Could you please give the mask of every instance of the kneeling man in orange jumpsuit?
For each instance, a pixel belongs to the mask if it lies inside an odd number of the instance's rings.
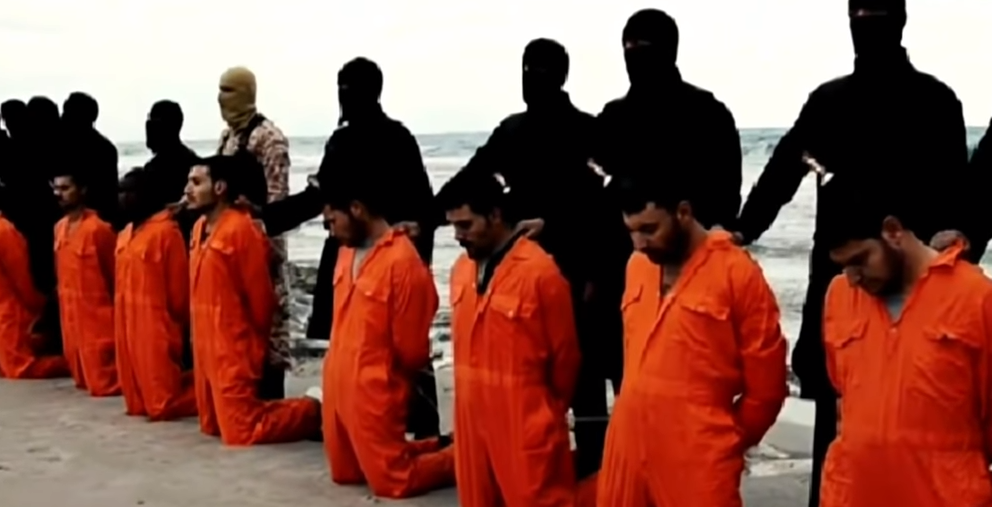
[[[915,227],[929,228],[936,211],[918,204],[924,200],[901,197],[900,204],[886,203],[886,196],[875,195],[852,201],[848,218],[830,222],[843,225],[823,233],[823,241],[829,241],[831,258],[845,270],[830,283],[825,303],[824,334],[828,373],[839,395],[839,431],[826,456],[820,492],[822,507],[939,507],[992,505],[992,478],[988,469],[992,456],[992,282],[962,255],[962,243],[937,253],[912,233]]]
[[[258,396],[259,384],[265,364],[274,313],[277,309],[269,266],[270,249],[267,237],[255,224],[247,211],[232,208],[231,203],[245,193],[250,168],[242,167],[236,157],[214,156],[191,168],[185,192],[189,208],[202,213],[192,232],[190,273],[192,341],[194,345],[195,385],[201,432],[217,436],[227,445],[247,445],[298,441],[318,435],[320,430],[320,406],[317,400],[309,398],[263,401]]]
[[[416,247],[404,233],[393,231],[384,217],[388,205],[397,200],[397,193],[383,187],[383,182],[366,181],[359,175],[347,181],[322,182],[325,196],[324,218],[341,244],[334,275],[334,311],[329,351],[323,366],[323,436],[333,482],[341,484],[367,484],[377,497],[406,498],[454,484],[454,453],[451,447],[442,448],[438,438],[409,442],[405,435],[410,398],[417,395],[414,381],[417,374],[431,362],[429,331],[439,303],[432,275],[419,256]]]
[[[87,182],[85,178],[86,168],[72,173],[62,172],[54,177],[53,188],[66,215],[55,226],[55,251],[59,302],[63,339],[63,350],[77,387],[87,390],[93,396],[114,396],[120,394],[116,361],[113,312],[116,234],[111,225],[103,220],[86,205]]]
[[[455,176],[437,197],[454,229],[456,239],[466,251],[454,264],[451,279],[452,330],[455,374],[455,430],[456,472],[460,504],[465,507],[573,507],[577,491],[566,415],[571,402],[580,361],[569,286],[551,257],[534,242],[514,232],[511,196],[496,177],[462,172]]]
[[[37,288],[32,278],[31,263],[27,241],[13,222],[26,211],[4,187],[0,186],[0,376],[15,379],[45,379],[69,376],[67,361],[61,356],[47,356],[37,353],[44,348],[45,337],[34,334],[35,324],[41,319],[46,301],[44,296]]]
[[[776,418],[787,395],[786,374],[786,344],[779,325],[780,315],[776,300],[758,264],[723,231],[706,231],[694,217],[691,198],[700,184],[673,173],[661,181],[623,179],[618,182],[618,198],[636,250],[628,262],[623,306],[625,382],[612,414],[598,487],[598,507],[741,507],[740,484],[748,448],[759,443]]]
[[[139,168],[125,175],[120,184],[120,201],[122,214],[128,223],[118,236],[116,258],[115,328],[118,368],[127,414],[146,416],[152,421],[176,419],[197,415],[192,371],[183,372],[181,365],[185,336],[189,320],[189,267],[187,246],[173,211],[166,208],[175,194],[164,192],[169,187],[154,179],[156,175]]]

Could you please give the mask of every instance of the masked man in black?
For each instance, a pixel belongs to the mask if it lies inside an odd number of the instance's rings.
[[[417,234],[413,241],[424,262],[430,264],[433,250],[434,230],[439,222],[433,201],[433,192],[416,139],[402,123],[387,116],[379,101],[383,84],[383,75],[377,64],[365,58],[357,58],[344,65],[338,75],[338,91],[341,114],[339,125],[326,144],[324,155],[316,177],[312,177],[308,188],[283,200],[267,204],[258,209],[267,231],[271,235],[290,230],[319,215],[323,208],[323,200],[316,181],[336,181],[332,174],[360,171],[375,171],[379,178],[391,180],[390,187],[407,189],[394,198],[384,214],[390,224],[417,224],[410,231]],[[313,309],[306,337],[328,341],[332,324],[333,292],[333,275],[339,244],[332,236],[326,240],[321,257],[313,301]],[[408,430],[419,440],[439,435],[439,419],[437,411],[437,390],[431,367],[416,380],[419,396],[412,396]]]
[[[818,506],[821,468],[826,451],[836,435],[836,395],[828,377],[821,333],[825,292],[832,278],[841,272],[818,241],[819,233],[845,214],[836,212],[867,186],[882,192],[904,195],[933,210],[916,232],[920,238],[929,238],[942,231],[954,230],[958,236],[975,236],[976,219],[966,209],[964,199],[975,182],[967,173],[967,141],[961,103],[951,89],[936,78],[914,69],[901,42],[907,15],[904,0],[849,0],[850,26],[856,57],[852,74],[827,82],[812,92],[790,131],[781,139],[765,169],[748,196],[738,221],[739,240],[746,244],[755,241],[770,227],[782,206],[791,201],[803,178],[813,169],[817,173],[818,187],[817,209],[808,287],[799,339],[792,353],[792,367],[801,382],[802,397],[816,401],[816,414],[810,506]],[[971,251],[972,259],[978,259],[982,252]]]
[[[601,231],[609,224],[602,179],[589,166],[595,134],[595,118],[576,108],[563,88],[567,80],[570,62],[566,49],[556,41],[536,38],[526,46],[522,60],[522,89],[526,110],[509,116],[500,123],[463,169],[463,173],[499,174],[515,195],[516,213],[530,222],[539,221],[541,226],[531,234],[553,258],[571,286],[575,317],[582,350],[582,365],[572,407],[576,419],[577,473],[580,479],[598,470],[601,462],[607,422],[606,378],[617,369],[622,347],[619,311],[598,298],[596,287],[603,263],[599,257],[601,250],[589,231]],[[587,210],[582,220],[575,220],[575,209]]]

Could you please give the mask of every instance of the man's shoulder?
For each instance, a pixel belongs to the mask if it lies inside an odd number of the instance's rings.
[[[289,141],[281,129],[270,119],[266,118],[249,134],[254,139],[257,146],[268,146],[274,143],[286,143]]]
[[[619,97],[609,101],[604,105],[597,117],[600,119],[609,119],[613,117],[613,115],[617,114],[624,110],[627,105],[628,100],[625,95],[624,97]]]
[[[535,241],[527,238],[517,239],[517,244],[507,255],[513,257],[513,262],[524,268],[519,271],[525,273],[539,284],[565,280],[554,258]]]
[[[717,98],[714,92],[688,82],[683,82],[682,93],[684,97],[683,102],[705,111],[723,114],[731,114],[727,105]]]
[[[17,229],[9,219],[1,215],[0,216],[0,238],[6,238],[18,233]]]
[[[965,300],[974,300],[979,301],[992,295],[992,281],[987,277],[982,268],[963,259],[957,259],[944,281],[948,290],[962,294]]]
[[[222,222],[218,222],[214,235],[219,239],[231,239],[235,238],[251,240],[259,238],[263,239],[267,239],[264,233],[255,222],[253,218],[246,212],[232,209],[228,211],[229,215]]]
[[[514,113],[507,116],[498,124],[497,129],[504,131],[512,131],[520,127],[520,126],[526,117],[527,113],[523,111]]]
[[[109,232],[114,233],[114,230],[110,223],[99,217],[96,212],[86,213],[80,224],[82,232],[83,231],[90,234],[103,233]]]
[[[403,269],[413,269],[426,268],[412,240],[406,234],[394,233],[395,237],[391,241],[386,247],[388,262],[396,268]]]

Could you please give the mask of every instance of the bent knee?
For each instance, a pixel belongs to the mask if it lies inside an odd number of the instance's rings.
[[[374,496],[392,499],[403,499],[421,495],[427,492],[417,487],[409,481],[402,481],[380,474],[371,474],[367,481],[368,485]]]
[[[361,485],[366,483],[365,477],[359,469],[335,470],[332,465],[330,476],[333,483],[340,485]]]

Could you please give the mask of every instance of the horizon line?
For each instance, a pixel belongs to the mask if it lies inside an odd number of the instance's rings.
[[[414,137],[427,136],[458,135],[489,135],[493,131],[446,131],[442,132],[413,132]],[[792,127],[743,127],[738,129],[739,132],[763,130],[788,130]],[[285,136],[289,139],[296,139],[329,138],[331,134],[322,134],[316,135],[310,134],[308,135],[291,135]],[[194,139],[182,138],[183,143],[196,142],[212,142],[219,141],[219,135],[218,138],[198,138]],[[144,143],[145,139],[135,139],[131,140],[116,141],[115,144],[131,144]],[[966,129],[988,129],[989,125],[966,125]]]

